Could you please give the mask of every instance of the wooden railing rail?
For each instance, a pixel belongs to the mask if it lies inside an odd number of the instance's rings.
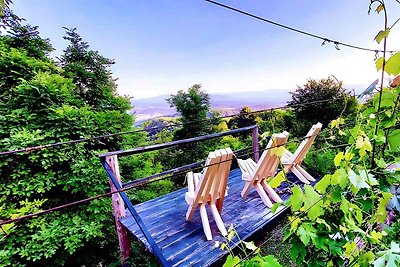
[[[203,141],[216,138],[225,136],[244,132],[251,131],[255,134],[256,132],[257,138],[256,142],[258,145],[258,128],[256,124],[251,126],[245,127],[232,130],[213,134],[196,137],[180,140],[165,143],[146,146],[134,148],[126,150],[121,150],[117,151],[109,152],[99,155],[100,158],[104,158],[108,156],[118,155],[119,156],[125,156],[143,153],[146,152],[158,150],[174,146]],[[254,145],[254,138],[253,143]]]

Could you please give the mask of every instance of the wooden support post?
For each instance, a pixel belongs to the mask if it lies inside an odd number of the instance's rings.
[[[256,163],[259,161],[259,149],[258,132],[258,126],[255,126],[252,131],[252,144],[253,154],[253,158]]]
[[[119,218],[126,217],[124,203],[120,195],[117,193],[112,195],[112,206],[115,219],[116,229],[118,237],[122,261],[122,264],[124,264],[126,260],[130,255],[130,250],[131,250],[129,237],[126,228],[119,222]],[[118,163],[117,155],[113,155],[115,156],[110,156],[106,157],[106,161],[110,167],[120,186],[121,185],[121,181]],[[111,192],[118,191],[110,179],[110,184]]]

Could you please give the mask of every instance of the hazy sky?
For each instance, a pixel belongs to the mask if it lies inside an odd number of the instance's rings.
[[[223,92],[256,91],[270,89],[291,89],[304,83],[309,78],[323,78],[332,74],[349,85],[368,85],[378,77],[374,63],[375,53],[359,51],[343,47],[338,52],[331,43],[321,47],[321,41],[276,27],[213,5],[202,0],[57,0],[16,0],[12,7],[18,15],[27,19],[30,24],[39,26],[43,37],[49,37],[56,50],[53,56],[59,55],[68,43],[62,38],[64,32],[62,27],[76,27],[85,40],[89,42],[91,48],[116,61],[112,69],[114,77],[118,78],[119,93],[141,98],[174,93],[180,89],[185,89],[196,83],[201,83],[208,93]],[[344,42],[375,49],[380,48],[372,39],[383,26],[383,15],[374,13],[367,15],[369,0],[291,0],[247,0],[225,1],[221,2],[287,25]],[[400,5],[394,0],[386,0],[389,11],[389,23],[393,23],[400,14]],[[393,29],[388,41],[388,49],[398,49],[400,37],[400,23]]]

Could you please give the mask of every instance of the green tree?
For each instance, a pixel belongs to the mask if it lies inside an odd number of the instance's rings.
[[[228,124],[230,129],[233,129],[245,127],[257,124],[260,118],[256,115],[258,114],[252,113],[251,107],[245,106],[240,111],[239,115],[231,119]]]
[[[327,125],[332,120],[341,115],[347,115],[354,114],[357,103],[355,97],[350,95],[343,87],[343,83],[336,80],[330,77],[326,79],[317,80],[313,79],[309,79],[302,87],[299,86],[295,91],[291,93],[293,99],[288,103],[293,107],[296,117],[299,122],[301,127],[300,134],[306,133],[311,126],[317,122],[321,122],[323,125]]]
[[[173,136],[173,140],[179,140],[209,134],[213,131],[212,124],[219,124],[219,120],[214,118],[209,118],[210,113],[210,99],[208,94],[202,90],[200,84],[195,84],[186,91],[180,90],[176,95],[172,95],[167,100],[171,107],[175,107],[181,116],[178,120],[178,122],[184,125],[175,131]],[[180,166],[202,160],[206,157],[209,149],[215,141],[211,140],[211,141],[199,143],[194,143],[178,146],[160,153],[160,158],[166,168],[170,168]]]
[[[59,63],[65,72],[65,75],[73,80],[77,87],[79,95],[85,100],[86,104],[97,110],[117,110],[122,112],[130,108],[130,103],[126,101],[126,98],[117,96],[116,93],[116,88],[115,79],[112,78],[109,67],[115,63],[114,61],[103,56],[97,51],[89,50],[89,44],[81,39],[83,38],[76,32],[76,28],[70,29],[65,28],[67,35],[63,38],[70,42],[69,46],[64,50],[64,54],[59,59]]]
[[[205,91],[201,90],[201,84],[195,84],[186,91],[180,90],[176,95],[172,95],[167,100],[171,107],[175,107],[180,114],[179,122],[183,124],[182,128],[178,129],[175,133],[175,140],[194,137],[210,133],[211,129],[207,117],[210,111],[210,100],[209,96]],[[197,123],[190,123],[193,121],[200,121]]]
[[[28,39],[18,34],[22,27],[17,27],[8,35],[0,35],[0,150],[3,151],[123,131],[132,130],[133,118],[126,112],[129,107],[129,100],[116,95],[114,82],[106,64],[102,64],[99,53],[85,50],[87,57],[93,55],[95,59],[91,61],[86,57],[85,66],[78,56],[76,64],[66,51],[65,71],[55,65],[51,59],[47,57],[48,46],[36,45],[46,43],[37,32]],[[96,156],[103,151],[120,149],[127,145],[134,146],[143,141],[143,136],[127,136],[103,139],[89,142],[17,154],[1,158],[0,169],[2,176],[0,206],[0,220],[4,220],[102,193],[109,187],[107,177]],[[117,260],[118,252],[110,201],[106,199],[91,202],[87,204],[18,223],[4,226],[7,235],[1,238],[0,251],[0,266],[92,266],[105,265]],[[74,73],[72,66],[78,66],[90,70],[104,68],[88,73]],[[86,75],[92,75],[93,81],[86,84],[78,82]],[[125,163],[141,165],[145,164],[140,161]],[[146,168],[148,172],[153,172],[154,168]],[[149,175],[144,172],[137,175]],[[97,66],[89,66],[91,62]]]

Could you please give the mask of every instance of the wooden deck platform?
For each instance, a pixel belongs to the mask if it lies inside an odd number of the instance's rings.
[[[224,238],[219,233],[210,211],[207,207],[213,237],[213,241],[207,241],[204,234],[198,209],[192,222],[185,222],[185,215],[188,207],[183,196],[187,189],[184,188],[179,190],[135,206],[135,207],[147,228],[164,254],[171,266],[208,266],[218,261],[228,253],[227,250],[222,250],[216,245],[216,241],[224,242]],[[241,173],[239,169],[235,169],[230,172],[230,177],[228,183],[228,195],[225,200],[222,212],[222,218],[227,228],[231,225],[235,228],[242,240],[247,239],[260,230],[263,229],[275,219],[282,215],[287,208],[281,205],[275,214],[268,209],[253,188],[248,197],[244,199],[239,195],[245,183],[241,179]],[[126,227],[149,249],[147,242],[127,209],[127,216],[119,221]],[[279,194],[284,201],[290,196],[287,192],[287,186],[284,182],[280,189],[283,193]],[[236,246],[237,239],[233,238],[231,246]],[[293,181],[298,181],[289,175],[289,179]]]

